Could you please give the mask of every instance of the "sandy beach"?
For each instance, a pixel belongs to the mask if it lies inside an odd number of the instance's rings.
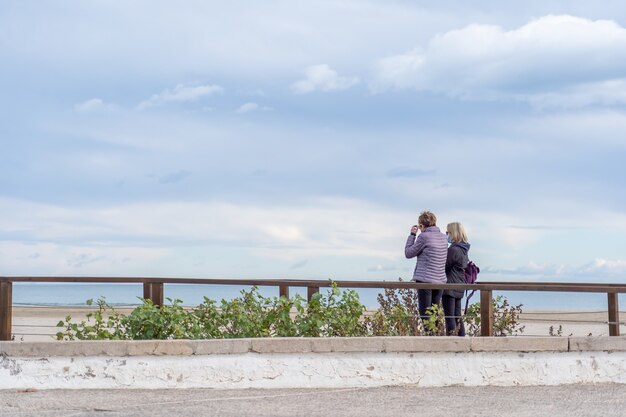
[[[88,313],[97,310],[91,307],[45,307],[41,306],[33,307],[14,306],[13,309],[13,331],[16,341],[49,341],[55,339],[54,335],[62,329],[56,326],[60,320],[64,320],[67,316],[71,316],[73,322],[85,320]],[[116,308],[117,312],[128,314],[132,311],[132,307],[127,308]]]
[[[590,311],[552,311],[530,310],[524,312],[521,316],[521,322],[525,327],[522,336],[550,336],[550,327],[553,327],[553,334],[558,335],[560,326],[560,336],[585,336],[589,335],[598,336],[608,336],[607,312],[598,310]],[[13,330],[16,341],[50,341],[59,330],[56,326],[58,322],[67,316],[71,316],[73,321],[84,320],[87,313],[95,310],[90,307],[32,307],[16,306],[13,310]],[[115,308],[121,313],[129,314],[132,307]],[[621,334],[626,334],[626,326],[621,324],[620,329]],[[619,313],[622,318],[626,317],[626,312]]]

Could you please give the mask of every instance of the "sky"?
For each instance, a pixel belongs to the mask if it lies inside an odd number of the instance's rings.
[[[485,280],[623,282],[626,277],[626,41],[626,5],[620,1],[368,1],[108,1],[66,1],[46,2],[0,0],[0,275],[131,276],[391,280],[411,278],[415,260],[404,259],[404,243],[421,210],[433,210],[443,230],[448,222],[459,221],[466,226],[472,246],[470,253]]]

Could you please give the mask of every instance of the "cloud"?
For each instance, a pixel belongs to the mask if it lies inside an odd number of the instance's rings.
[[[94,256],[85,253],[81,253],[74,256],[66,260],[68,266],[76,268],[81,268],[84,266],[94,263],[105,261],[107,259],[103,256]]]
[[[262,227],[267,236],[271,238],[279,241],[288,242],[296,242],[304,240],[304,234],[301,228],[295,225],[283,224],[273,224]]]
[[[99,112],[112,110],[116,107],[114,105],[106,103],[101,99],[97,98],[93,98],[85,101],[74,106],[74,110],[78,113],[86,113]]]
[[[596,82],[586,83],[567,87],[551,92],[523,95],[517,95],[526,100],[536,108],[541,109],[562,108],[571,109],[582,108],[594,104],[598,104],[608,106],[617,105],[626,103],[626,79],[622,78]]]
[[[515,129],[518,133],[520,138],[527,138],[540,137],[544,140],[551,140],[573,149],[579,148],[581,144],[589,144],[600,149],[626,149],[626,143],[622,133],[626,127],[626,113],[617,109],[611,109],[603,108],[550,113],[538,115],[528,119],[526,123],[517,125]],[[601,165],[606,164],[602,161]]]
[[[326,92],[346,90],[354,86],[360,82],[358,77],[342,77],[334,70],[330,66],[325,64],[308,67],[304,72],[306,77],[292,84],[291,88],[294,93],[299,94],[304,94],[316,91],[322,91]]]
[[[248,112],[257,110],[260,106],[256,103],[252,102],[247,102],[239,107],[237,111],[237,113],[246,113]]]
[[[188,171],[184,170],[180,170],[168,174],[159,178],[159,183],[164,184],[176,183],[180,182],[191,175],[192,173]]]
[[[308,260],[304,259],[306,260],[299,261],[293,264],[289,269],[291,270],[303,268],[308,262]]]
[[[531,261],[525,265],[510,269],[511,268],[496,268],[487,266],[480,272],[501,275],[538,276],[547,277],[552,277],[563,274],[568,270],[571,272],[573,268],[569,268],[564,265],[538,263]]]
[[[23,274],[44,275],[70,275],[76,273],[76,268],[81,268],[81,274],[90,275],[118,275],[123,276],[134,275],[141,276],[162,274],[176,259],[171,257],[171,250],[152,247],[140,247],[129,245],[105,245],[101,243],[93,245],[75,245],[64,243],[38,242],[21,242],[0,240],[0,261],[7,274],[19,275]],[[31,257],[33,248],[37,250],[37,258]],[[176,271],[172,270],[167,273],[174,275]]]
[[[437,92],[469,99],[500,99],[504,98],[528,101],[539,106],[571,105],[572,101],[578,106],[593,103],[626,103],[626,84],[622,75],[626,72],[626,30],[611,20],[592,20],[566,15],[549,15],[535,19],[516,29],[508,31],[499,26],[479,24],[472,24],[462,29],[449,31],[431,38],[424,48],[418,47],[403,54],[390,56],[378,61],[375,66],[375,74],[371,86],[374,90],[403,89]]]
[[[581,226],[570,226],[548,225],[509,225],[508,227],[512,229],[531,230],[578,230],[584,228]]]
[[[224,89],[218,85],[186,86],[182,84],[178,84],[174,89],[167,89],[158,94],[153,95],[151,98],[142,102],[138,105],[138,109],[142,109],[164,105],[168,103],[175,102],[179,103],[199,100],[201,98],[215,94],[222,93]]]
[[[195,202],[185,201],[129,203],[98,208],[67,208],[18,200],[0,199],[0,203],[15,215],[11,218],[0,219],[0,230],[4,231],[1,241],[14,240],[36,243],[48,242],[81,245],[109,242],[108,247],[131,242],[140,243],[150,247],[184,247],[216,243],[240,254],[242,247],[251,248],[266,257],[289,259],[290,265],[296,261],[322,255],[337,257],[348,256],[371,256],[381,259],[402,259],[403,252],[397,248],[399,226],[397,216],[385,209],[362,200],[328,198],[308,200],[301,205],[247,205],[234,202],[206,201]],[[367,233],[360,232],[366,223]],[[25,256],[34,253],[32,248]]]
[[[168,80],[177,75],[206,74],[217,77],[261,77],[266,80],[299,70],[311,64],[311,56],[319,62],[332,62],[343,67],[359,67],[401,40],[431,31],[433,27],[449,20],[448,13],[443,14],[404,2],[351,1],[345,2],[282,2],[281,7],[271,8],[251,2],[246,4],[245,14],[239,2],[215,4],[184,0],[178,8],[167,2],[140,0],[132,8],[126,4],[93,3],[83,9],[69,9],[45,7],[41,9],[46,18],[25,8],[3,8],[0,20],[4,39],[19,39],[21,42],[4,42],[1,51],[5,66],[28,68],[50,74],[50,70],[64,70],[58,74],[72,80],[78,77],[96,77],[102,79],[120,77],[133,83],[137,80]],[[44,32],[32,32],[26,28],[40,26],[49,20],[55,23]],[[158,22],[169,21],[167,32]],[[248,89],[267,87],[253,83]],[[102,41],[102,33],[107,33],[107,42]]]
[[[261,111],[268,111],[272,110],[272,108],[267,106],[263,106],[258,104],[254,102],[247,102],[242,105],[237,109],[237,113],[238,113],[242,114],[260,110]]]
[[[499,275],[524,276],[532,276],[550,279],[551,278],[564,278],[573,277],[586,278],[609,277],[623,275],[626,271],[626,260],[609,260],[597,258],[583,265],[579,265],[555,264],[530,262],[525,265],[511,269],[505,269],[486,267],[482,272]]]
[[[437,172],[433,169],[408,168],[394,168],[387,173],[388,177],[394,178],[409,177],[407,178],[416,177],[433,175]]]
[[[579,274],[590,275],[617,275],[626,273],[626,260],[608,260],[597,258],[591,262],[578,268]]]
[[[367,269],[367,272],[386,272],[398,270],[395,266],[378,264]]]

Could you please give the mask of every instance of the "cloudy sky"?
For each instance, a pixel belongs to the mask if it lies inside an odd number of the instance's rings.
[[[621,1],[532,1],[509,3],[490,1],[225,1],[59,1],[52,3],[0,0],[0,275],[116,275],[267,278],[409,279],[415,262],[403,258],[403,242],[422,209],[437,213],[440,226],[455,220],[466,224],[472,245],[471,256],[483,269],[483,279],[624,280],[626,271],[626,7]]]

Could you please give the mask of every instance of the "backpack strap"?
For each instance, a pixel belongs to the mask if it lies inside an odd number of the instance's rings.
[[[472,290],[470,294],[468,296],[467,293],[470,290],[466,290],[466,297],[467,295],[464,311],[464,315],[467,315],[468,308],[469,302],[472,296],[473,296],[476,291],[477,290]]]

